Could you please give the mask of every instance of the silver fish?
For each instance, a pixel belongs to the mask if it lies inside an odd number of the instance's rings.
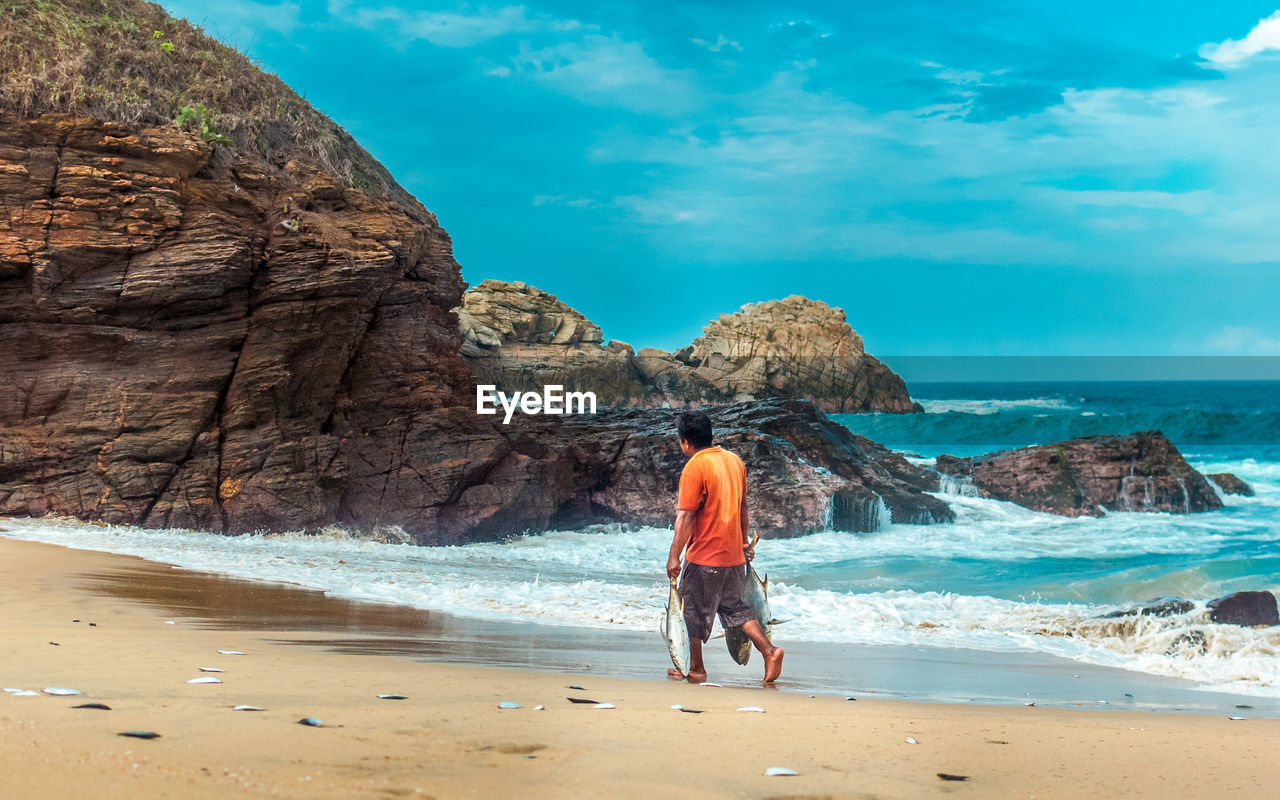
[[[674,667],[683,675],[688,675],[690,656],[689,636],[683,613],[683,604],[677,590],[676,580],[671,579],[668,602],[666,607],[662,630]]]
[[[770,624],[773,619],[769,607],[767,596],[768,586],[767,577],[762,581],[749,563],[747,569],[746,583],[743,594],[743,599],[750,609],[754,617],[760,624],[766,637],[771,641],[771,628]]]
[[[751,641],[746,635],[741,626],[735,626],[725,630],[724,635],[729,652],[734,661],[740,665],[748,665],[753,647]]]

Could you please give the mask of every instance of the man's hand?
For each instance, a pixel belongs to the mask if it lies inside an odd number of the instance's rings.
[[[747,561],[750,562],[754,559],[754,545],[744,545],[744,555]]]
[[[667,574],[670,579],[674,580],[679,577],[681,566],[679,557],[675,555],[670,555],[667,562],[666,569]]]

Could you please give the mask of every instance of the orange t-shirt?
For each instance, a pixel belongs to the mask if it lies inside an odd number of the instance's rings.
[[[694,529],[684,552],[687,562],[705,566],[731,566],[745,563],[740,507],[745,493],[745,466],[739,457],[716,446],[697,451],[684,466],[680,479],[677,509],[695,512]]]

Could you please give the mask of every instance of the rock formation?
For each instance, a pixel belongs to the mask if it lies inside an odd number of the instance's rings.
[[[583,417],[518,417],[497,436],[469,435],[466,474],[458,483],[461,492],[447,508],[424,510],[439,517],[439,524],[418,529],[417,540],[426,543],[450,543],[461,539],[453,532],[465,531],[469,537],[497,538],[527,530],[561,529],[608,521],[640,525],[670,526],[678,477],[685,461],[674,435],[675,410],[614,408]],[[937,490],[937,476],[826,418],[810,403],[799,401],[757,401],[710,409],[717,441],[741,456],[748,468],[750,521],[753,529],[768,537],[792,536],[824,529],[868,531],[892,522],[923,524],[953,520],[947,504],[924,492]],[[467,413],[456,418],[465,424]]]
[[[843,310],[795,295],[785,299],[745,305],[736,313],[722,315],[705,326],[702,336],[675,354],[676,359],[692,367],[694,375],[730,394],[734,400],[776,396],[811,399],[823,411],[844,413],[874,411],[909,414],[923,409],[909,398],[903,380],[863,350],[862,339],[847,323]]]
[[[1246,496],[1254,496],[1254,491],[1247,483],[1232,473],[1214,473],[1206,476],[1211,480],[1221,489],[1224,494]]]
[[[552,295],[524,284],[488,280],[467,291],[459,313],[465,354],[478,380],[508,391],[525,391],[555,382],[580,391],[592,391],[607,405],[684,407],[767,398],[804,398],[828,412],[919,412],[921,407],[910,400],[903,380],[863,350],[862,341],[847,322],[843,311],[797,296],[747,306],[710,322],[699,339],[674,354],[648,347],[636,354],[630,345],[616,341],[605,344],[600,328]]]
[[[1268,591],[1242,591],[1217,599],[1209,604],[1211,621],[1223,624],[1232,624],[1250,627],[1259,625],[1266,626],[1280,625],[1280,615],[1278,615],[1276,596]]]
[[[1174,445],[1157,430],[1124,435],[1090,436],[1052,444],[998,452],[966,458],[943,455],[937,458],[937,471],[970,481],[981,496],[1014,502],[1030,509],[1068,516],[1101,516],[1105,510],[1189,513],[1217,509],[1223,505],[1205,477],[1188,465]]]
[[[68,515],[84,519],[229,532],[314,529],[336,522],[366,529],[398,524],[418,542],[459,541],[589,522],[669,524],[679,466],[672,411],[620,411],[595,417],[538,417],[507,425],[475,413],[474,379],[463,357],[457,316],[463,286],[448,236],[431,216],[334,124],[240,56],[146,2],[109,0],[103,3],[21,4],[0,17],[0,202],[0,410],[0,515]],[[946,505],[925,494],[932,477],[826,419],[808,405],[757,404],[718,411],[725,437],[751,465],[757,526],[776,536],[827,526],[864,528],[888,514],[902,523],[950,519]],[[544,314],[545,302],[530,293],[510,307],[510,328],[468,323],[468,346],[528,339],[533,346],[599,347],[599,332],[579,317]]]

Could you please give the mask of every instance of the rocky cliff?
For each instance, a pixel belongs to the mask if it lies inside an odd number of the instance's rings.
[[[1223,504],[1207,479],[1187,463],[1174,445],[1158,431],[1147,431],[1126,435],[1101,435],[971,457],[938,456],[937,471],[970,482],[982,496],[1009,501],[1036,510],[1068,516],[1101,516],[1106,511],[1193,513],[1221,508]]]
[[[0,18],[0,234],[0,386],[0,503],[0,515],[60,514],[112,522],[229,532],[312,529],[336,522],[363,528],[398,524],[418,542],[464,541],[570,524],[621,522],[669,524],[679,466],[672,411],[618,411],[596,417],[522,419],[510,426],[478,415],[456,315],[464,289],[448,236],[436,221],[339,128],[237,54],[146,2],[106,0],[27,3],[15,0]],[[920,523],[951,518],[944,504],[925,494],[932,478],[803,405],[765,403],[717,411],[726,443],[741,449],[752,475],[757,525],[773,535],[791,535],[831,525],[864,529],[887,518]],[[599,331],[570,314],[551,322],[531,295],[532,312],[513,305],[511,328],[489,326],[487,336],[539,346],[598,348]]]
[[[467,291],[459,313],[465,342],[463,351],[477,378],[507,391],[526,391],[548,383],[559,383],[579,391],[594,391],[603,403],[614,405],[682,407],[770,398],[804,398],[828,412],[919,412],[922,407],[910,400],[903,380],[864,350],[861,338],[851,329],[842,310],[798,296],[746,306],[709,322],[700,338],[674,354],[648,347],[637,354],[629,344],[613,341],[606,344],[600,328],[552,295],[524,284],[488,280]]]

